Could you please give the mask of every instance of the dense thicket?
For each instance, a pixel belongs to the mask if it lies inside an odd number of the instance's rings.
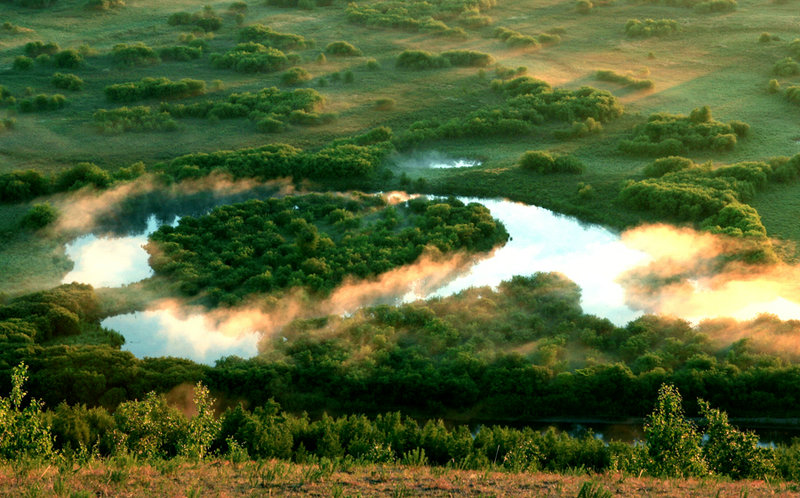
[[[227,102],[207,100],[190,104],[178,104],[162,103],[160,109],[177,118],[187,117],[221,119],[228,119],[248,117],[261,132],[279,132],[285,130],[289,124],[306,125],[315,125],[327,123],[335,119],[335,114],[318,112],[325,100],[315,89],[299,89],[291,91],[283,91],[273,86],[256,92],[235,93],[229,96]]]
[[[206,89],[205,81],[185,78],[176,82],[164,77],[156,78],[147,77],[138,81],[114,84],[105,87],[104,92],[107,99],[113,102],[119,102],[128,103],[146,99],[170,99],[185,98],[204,94]]]
[[[749,130],[749,125],[738,121],[733,121],[727,124],[714,120],[708,107],[693,109],[689,116],[664,113],[651,114],[646,123],[635,126],[632,138],[623,140],[619,143],[619,150],[626,153],[661,156],[679,155],[691,150],[731,150],[736,146],[738,139],[746,135]]]
[[[238,43],[234,48],[224,54],[212,53],[210,57],[211,64],[216,68],[232,69],[238,72],[250,73],[257,72],[274,72],[285,68],[291,64],[299,62],[299,57],[293,54],[287,55],[277,48],[269,47],[254,42]]]
[[[348,21],[358,24],[377,27],[397,28],[412,31],[421,31],[450,36],[464,36],[466,32],[461,28],[448,26],[444,21],[455,20],[469,26],[475,23],[476,18],[480,19],[481,12],[488,10],[497,3],[493,0],[455,0],[446,2],[432,3],[419,0],[407,1],[385,0],[368,4],[354,2],[349,4],[346,10]]]
[[[439,202],[421,200],[413,201],[406,207],[386,206],[381,196],[351,198],[329,195],[308,195],[248,202],[219,208],[200,218],[183,217],[176,228],[164,226],[153,234],[146,248],[150,255],[150,263],[156,274],[168,276],[187,295],[206,292],[211,303],[236,304],[249,294],[283,290],[294,287],[304,287],[316,293],[326,294],[340,284],[345,277],[370,278],[416,260],[427,246],[434,246],[443,252],[458,250],[486,250],[506,240],[507,234],[502,225],[493,220],[487,209],[477,204],[464,205],[455,199]]]
[[[581,124],[590,118],[594,122],[607,122],[622,115],[622,106],[613,95],[608,92],[589,87],[582,87],[576,90],[553,89],[546,82],[530,77],[519,77],[511,80],[493,80],[492,87],[495,91],[505,96],[505,102],[499,106],[488,107],[471,113],[464,117],[442,121],[433,119],[413,123],[405,133],[398,138],[397,144],[401,146],[411,146],[428,140],[477,136],[508,135],[515,136],[529,134],[537,126],[549,121]]]
[[[594,73],[597,80],[617,83],[637,90],[644,89],[651,89],[654,85],[653,80],[635,78],[629,75],[622,74],[609,70],[601,70]]]
[[[178,129],[178,124],[168,112],[158,111],[146,106],[135,106],[133,107],[122,107],[110,110],[100,109],[93,113],[93,119],[99,131],[105,134],[117,134],[127,132],[172,131]]]
[[[283,50],[288,50],[308,48],[313,48],[315,44],[313,40],[306,39],[303,36],[291,33],[284,33],[275,31],[271,28],[260,24],[254,24],[240,30],[238,34],[238,38],[240,42],[253,42]]]
[[[630,19],[626,22],[625,29],[626,35],[630,37],[641,37],[645,38],[655,36],[665,36],[678,32],[678,26],[677,21],[670,19],[661,19],[657,20],[649,19],[642,21],[638,19]]]

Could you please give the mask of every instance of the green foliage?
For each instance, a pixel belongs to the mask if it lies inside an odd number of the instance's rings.
[[[772,94],[781,92],[780,91],[780,84],[777,79],[771,79],[768,84],[768,92]]]
[[[792,57],[787,57],[782,59],[775,64],[772,71],[776,75],[786,77],[792,76],[800,74],[800,63],[796,62]]]
[[[293,67],[281,74],[280,79],[281,83],[288,86],[294,86],[307,81],[311,81],[312,77],[310,73],[304,69],[299,67]]]
[[[445,203],[423,202],[413,208],[421,213],[415,215],[406,208],[385,207],[380,197],[365,197],[360,200],[351,200],[333,196],[310,195],[250,202],[220,208],[201,218],[182,218],[177,228],[163,227],[151,236],[152,241],[146,248],[151,253],[150,263],[157,274],[168,275],[177,282],[184,293],[191,295],[206,290],[212,303],[234,304],[246,295],[301,286],[322,294],[330,292],[347,276],[369,278],[417,259],[428,244],[444,252],[460,249],[487,250],[508,237],[502,226],[493,220],[486,209],[476,204],[465,206],[454,199]],[[337,163],[342,158],[322,151],[310,167],[320,170],[315,175],[342,176],[354,167],[352,161]],[[359,148],[354,145],[339,145],[330,152]],[[248,220],[246,229],[239,228],[241,220]]]
[[[58,218],[58,210],[48,203],[40,203],[32,206],[24,216],[21,222],[22,226],[33,229],[40,229],[50,224]]]
[[[156,64],[160,62],[159,57],[153,49],[142,42],[137,42],[132,44],[117,44],[113,46],[111,53],[112,61],[116,64],[128,66],[140,66]]]
[[[178,45],[176,46],[159,48],[158,55],[161,60],[169,60],[181,62],[187,62],[202,57],[204,50],[203,46],[192,46]]]
[[[17,110],[22,113],[39,112],[57,110],[66,106],[68,102],[66,98],[60,94],[49,95],[45,94],[39,94],[29,98],[17,100]]]
[[[387,111],[392,110],[396,107],[396,101],[391,98],[380,98],[375,101],[375,110]]]
[[[23,201],[31,199],[49,192],[50,188],[50,180],[34,169],[25,171],[16,171],[9,173],[0,174],[0,202],[6,203]]]
[[[481,52],[466,50],[450,50],[441,53],[440,56],[447,60],[451,66],[468,67],[485,67],[494,63],[494,59],[491,55]]]
[[[181,448],[181,453],[193,459],[204,459],[209,453],[209,449],[213,441],[219,437],[221,425],[219,420],[215,417],[214,408],[215,401],[210,395],[208,388],[199,382],[195,385],[193,400],[197,413],[189,422],[186,436]]]
[[[796,38],[790,43],[788,47],[789,51],[791,57],[798,58],[800,58],[800,38]]]
[[[217,15],[212,8],[207,6],[204,10],[193,14],[186,12],[177,12],[170,15],[166,23],[172,26],[184,26],[182,25],[194,26],[205,32],[213,32],[221,29],[223,22],[222,18]]]
[[[111,177],[107,172],[96,165],[86,162],[82,162],[71,168],[63,171],[54,180],[54,188],[58,191],[62,191],[75,190],[90,185],[96,188],[104,188],[109,186],[111,182]]]
[[[622,107],[614,96],[608,92],[588,87],[582,87],[576,90],[553,89],[545,82],[529,77],[519,77],[508,81],[494,80],[491,85],[492,89],[506,97],[505,103],[494,107],[488,107],[473,112],[462,118],[454,118],[445,122],[434,120],[414,122],[409,128],[397,141],[398,146],[412,146],[432,139],[455,138],[477,136],[516,136],[530,134],[535,126],[543,124],[547,121],[564,121],[571,123],[582,121],[578,126],[585,124],[587,133],[590,125],[597,132],[597,123],[606,122],[616,118],[622,114]]]
[[[657,20],[649,19],[642,21],[638,19],[629,19],[626,23],[625,28],[625,32],[628,37],[639,38],[647,38],[655,36],[667,36],[678,32],[679,29],[677,21],[670,19],[661,19]]]
[[[521,168],[543,174],[560,173],[565,173],[578,174],[582,173],[585,167],[583,163],[574,157],[567,155],[558,155],[554,156],[548,152],[540,151],[528,151],[519,159],[519,164]]]
[[[318,112],[324,103],[324,98],[315,90],[306,88],[286,91],[273,87],[254,92],[234,93],[229,96],[227,102],[223,102],[207,100],[190,104],[181,104],[161,103],[160,110],[175,118],[189,117],[215,119],[233,119],[246,117],[255,123],[258,130],[267,133],[284,131],[291,124],[308,126],[328,123],[335,119],[335,114]]]
[[[455,0],[433,4],[422,0],[405,1],[391,0],[382,0],[368,4],[353,2],[349,4],[346,11],[347,17],[350,22],[367,26],[393,28],[414,32],[421,31],[447,36],[465,37],[465,32],[460,28],[452,28],[443,21],[453,19],[469,23],[469,21],[495,5],[495,0]]]
[[[300,35],[289,33],[284,33],[275,31],[271,28],[260,24],[255,24],[244,28],[239,31],[238,36],[239,41],[243,43],[250,42],[261,44],[268,47],[272,47],[283,50],[313,48],[315,45],[314,41],[307,39]]]
[[[168,112],[156,111],[149,107],[143,106],[123,107],[109,110],[101,109],[94,112],[92,117],[99,131],[104,134],[118,134],[130,131],[136,132],[159,131],[173,131],[177,129],[177,123]]]
[[[786,88],[785,95],[788,101],[795,104],[800,104],[800,86],[794,85]]]
[[[753,479],[759,479],[774,472],[771,456],[766,448],[759,447],[757,435],[751,432],[742,432],[729,424],[727,413],[711,408],[708,402],[699,400],[700,414],[704,417],[705,435],[706,440],[703,445],[702,453],[709,469],[713,473],[723,475],[736,479],[748,478]]]
[[[177,409],[170,407],[163,395],[159,396],[152,391],[141,401],[128,401],[120,404],[114,413],[115,425],[114,438],[118,453],[129,452],[135,457],[144,459],[173,457],[179,454],[186,444],[189,437],[188,422]],[[192,441],[188,443],[196,449],[202,446],[204,442]]]
[[[81,78],[74,74],[54,73],[50,82],[57,88],[75,91],[79,91],[83,88],[84,82]]]
[[[28,70],[32,68],[34,63],[34,60],[26,56],[20,55],[15,58],[13,64],[13,69],[20,71],[24,71]]]
[[[677,156],[669,156],[671,157],[660,158],[645,167],[643,173],[646,177],[653,178],[663,177],[665,174],[690,168],[696,167],[695,163],[690,159]]]
[[[328,44],[325,48],[325,53],[336,56],[362,56],[362,51],[351,44],[345,41],[336,41]]]
[[[205,81],[186,78],[174,82],[166,78],[152,78],[148,77],[136,82],[129,82],[110,85],[105,87],[104,92],[107,99],[113,102],[122,102],[127,103],[147,99],[174,99],[191,97],[204,94],[206,90]]]
[[[87,8],[101,11],[108,10],[112,8],[121,7],[125,5],[124,0],[88,0],[86,4]]]
[[[232,69],[238,72],[248,73],[259,72],[274,72],[285,68],[290,64],[299,60],[296,56],[288,56],[278,49],[253,42],[239,43],[231,50],[224,54],[212,53],[210,59],[212,66],[216,68]]]
[[[647,447],[647,459],[644,466],[648,472],[655,476],[674,477],[683,477],[703,475],[707,473],[707,465],[702,456],[700,443],[702,438],[698,433],[694,424],[685,418],[682,403],[682,397],[675,387],[664,383],[659,390],[658,399],[654,410],[647,418],[644,426],[645,440]]]
[[[73,49],[66,49],[68,50],[63,50],[57,53],[53,56],[53,61],[58,68],[78,68],[83,64],[84,60],[83,56],[77,51]]]
[[[499,27],[495,29],[493,36],[503,41],[511,47],[536,47],[540,44],[535,37],[523,34],[517,31],[503,27]]]
[[[688,150],[730,150],[736,146],[737,138],[746,134],[750,126],[738,121],[726,124],[712,119],[710,109],[705,106],[693,110],[689,116],[663,113],[652,114],[645,124],[637,125],[634,129],[632,138],[623,140],[619,144],[619,150],[625,153],[662,156],[677,155],[684,153]]]
[[[396,60],[396,67],[406,69],[421,70],[446,67],[450,64],[447,58],[425,51],[419,50],[405,50],[399,54]]]
[[[595,76],[597,80],[617,83],[637,90],[648,89],[653,88],[654,84],[652,80],[635,78],[631,76],[618,73],[608,70],[601,70],[596,72]]]
[[[29,57],[34,58],[42,54],[51,55],[55,55],[61,50],[58,44],[54,42],[49,42],[45,43],[41,41],[34,41],[25,44],[24,48],[25,54]]]
[[[706,0],[693,5],[693,12],[704,14],[708,13],[731,12],[736,10],[738,6],[737,0]]]
[[[591,12],[595,5],[589,0],[576,0],[576,10],[580,13],[585,15]]]
[[[0,397],[0,459],[18,461],[27,458],[46,459],[54,456],[52,435],[44,417],[42,413],[42,402],[32,398],[23,409],[23,400],[27,393],[22,389],[27,379],[28,366],[21,362],[11,373],[12,389],[9,397]]]

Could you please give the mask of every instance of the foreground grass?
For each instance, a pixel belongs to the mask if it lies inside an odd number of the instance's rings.
[[[97,462],[81,467],[61,466],[25,467],[17,465],[0,467],[0,496],[241,496],[434,496],[576,496],[590,488],[596,492],[584,496],[707,496],[724,497],[797,496],[800,488],[794,483],[772,483],[764,481],[744,481],[732,482],[715,479],[661,479],[626,476],[620,473],[588,474],[577,471],[571,475],[531,472],[513,473],[494,471],[457,470],[448,468],[381,465],[338,467],[321,464],[305,465],[274,461],[233,464],[228,461],[212,461],[200,463],[182,463],[172,460],[131,466],[113,462]]]

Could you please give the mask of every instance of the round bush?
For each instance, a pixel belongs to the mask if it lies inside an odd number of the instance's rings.
[[[326,45],[325,52],[330,55],[341,56],[361,56],[362,54],[361,50],[349,43],[344,41],[336,41]]]

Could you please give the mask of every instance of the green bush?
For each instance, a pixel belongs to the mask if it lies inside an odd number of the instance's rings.
[[[773,67],[773,74],[786,77],[795,75],[800,74],[800,64],[791,57],[787,57],[777,62]]]
[[[86,8],[97,10],[108,10],[112,8],[124,6],[125,4],[123,0],[88,0],[86,4]]]
[[[110,85],[104,88],[104,93],[107,99],[113,102],[123,102],[127,103],[147,99],[175,99],[191,97],[204,94],[206,90],[206,85],[204,81],[185,78],[178,81],[173,81],[163,78],[144,78],[137,82],[130,82]]]
[[[701,437],[693,423],[685,418],[682,403],[682,397],[676,388],[671,385],[662,385],[659,391],[658,400],[653,412],[648,416],[644,427],[647,456],[645,467],[651,475],[663,477],[683,477],[704,475],[708,473],[707,463],[702,459]]]
[[[618,83],[631,88],[639,90],[646,89],[650,89],[654,87],[653,81],[648,79],[642,79],[634,78],[628,75],[621,74],[608,70],[602,70],[596,72],[595,76],[597,80]]]
[[[464,67],[485,67],[494,63],[494,58],[490,55],[485,53],[467,50],[451,50],[440,53],[440,56],[447,60],[450,65]]]
[[[420,70],[439,68],[445,67],[449,64],[446,58],[431,53],[426,51],[416,50],[405,50],[396,58],[396,65],[398,68]]]
[[[693,11],[697,13],[707,13],[730,12],[737,9],[738,5],[736,0],[708,0],[698,3],[693,6]]]
[[[589,0],[577,0],[576,5],[576,9],[579,13],[584,14],[589,14],[594,7],[594,4]]]
[[[789,51],[791,57],[793,57],[797,59],[800,59],[800,38],[796,38],[798,39],[795,39],[790,43],[788,47]]]
[[[75,91],[79,91],[83,88],[84,82],[81,78],[74,74],[54,73],[50,82],[57,88]]]
[[[99,109],[93,113],[93,119],[100,132],[106,134],[117,134],[129,131],[139,132],[154,131],[173,131],[177,129],[177,123],[169,113],[161,111],[157,111],[145,106],[123,107],[111,110]]]
[[[82,162],[71,168],[62,172],[55,177],[53,181],[54,189],[60,192],[74,190],[87,186],[91,186],[100,189],[110,186],[112,179],[108,172],[92,163]]]
[[[780,92],[781,86],[780,88],[780,84],[777,79],[771,79],[768,84],[768,92],[773,94],[776,93]]]
[[[53,56],[60,51],[59,45],[53,42],[44,43],[40,41],[28,42],[24,47],[25,54],[30,57],[34,58],[40,55],[44,54]]]
[[[50,224],[56,220],[58,216],[58,210],[48,203],[40,203],[32,206],[21,220],[21,226],[35,230],[40,229]]]
[[[361,50],[349,43],[344,41],[336,41],[328,44],[325,48],[325,53],[336,56],[361,56],[362,54]]]
[[[671,156],[657,159],[652,163],[648,165],[644,168],[643,173],[646,177],[653,178],[657,178],[669,173],[695,167],[694,162],[690,159],[678,156]]]
[[[139,66],[156,64],[161,61],[153,49],[141,42],[130,44],[115,44],[111,52],[112,61],[117,64],[129,66]]]
[[[637,37],[646,38],[654,36],[666,36],[676,33],[679,29],[677,21],[670,19],[661,19],[657,20],[649,19],[642,21],[638,19],[629,19],[625,26],[625,32],[628,37]]]
[[[238,72],[248,73],[261,72],[274,72],[285,68],[290,64],[299,60],[298,56],[288,56],[276,48],[269,47],[253,42],[239,43],[231,50],[224,54],[211,54],[210,58],[212,66],[219,68],[232,69]]]
[[[503,27],[499,27],[494,30],[493,36],[501,40],[511,47],[536,47],[540,44],[534,36],[524,35],[517,31]]]
[[[24,113],[57,110],[66,106],[68,102],[66,98],[60,94],[49,95],[43,94],[39,94],[29,98],[17,100],[17,107],[18,111]]]
[[[67,49],[59,52],[53,56],[53,60],[56,66],[62,68],[77,68],[81,66],[84,60],[82,55],[77,51],[73,49]]]
[[[281,83],[288,86],[293,86],[303,82],[310,81],[312,78],[310,73],[304,69],[299,67],[292,67],[285,72],[281,74],[280,79]]]
[[[13,67],[15,70],[24,71],[28,70],[32,68],[34,64],[34,60],[29,57],[20,55],[15,58],[13,63]]]
[[[527,170],[545,174],[558,173],[562,173],[579,174],[583,172],[585,167],[583,163],[578,159],[568,155],[558,155],[554,156],[549,153],[541,151],[527,151],[519,160],[520,167]]]
[[[791,86],[786,88],[785,94],[787,99],[791,102],[796,104],[800,104],[800,86]]]
[[[255,24],[242,29],[238,33],[238,40],[241,42],[250,42],[257,43],[284,50],[311,48],[315,46],[314,41],[307,39],[300,35],[289,33],[283,33],[275,31],[271,28],[260,24]]]
[[[163,60],[168,60],[184,62],[200,58],[203,54],[203,48],[198,46],[191,46],[177,45],[179,46],[165,47],[158,50],[158,57]]]
[[[380,98],[375,101],[375,110],[387,111],[392,110],[396,107],[396,101],[391,98]]]

